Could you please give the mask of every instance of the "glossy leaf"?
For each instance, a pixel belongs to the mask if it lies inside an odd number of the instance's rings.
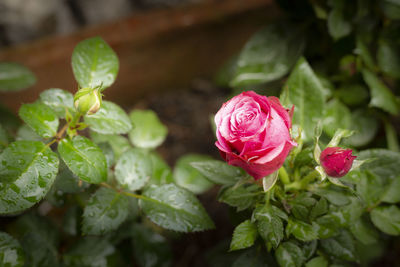
[[[163,184],[171,183],[174,181],[171,168],[169,166],[160,155],[155,152],[150,153],[150,155],[152,161],[153,171],[152,176],[150,182],[153,183],[160,185]]]
[[[225,162],[218,160],[208,159],[204,159],[206,160],[196,161],[191,163],[191,165],[207,178],[207,179],[216,184],[227,185],[231,185],[237,182],[241,178],[243,178],[245,174],[240,168],[229,165]]]
[[[87,182],[96,184],[98,183],[105,182],[107,178],[107,164],[106,159],[100,148],[91,141],[85,137],[81,136],[76,136],[71,139],[66,138],[61,141],[58,146],[58,151],[61,157],[71,171],[81,179]]]
[[[371,106],[380,108],[396,116],[399,112],[399,105],[395,97],[388,87],[381,81],[378,78],[375,74],[365,68],[362,72],[364,80],[370,89],[371,96],[371,100],[370,104]]]
[[[70,92],[60,89],[56,88],[52,88],[42,92],[40,95],[40,100],[45,104],[51,108],[57,115],[58,117],[63,118],[65,117],[67,111],[71,113],[74,112],[74,100],[73,96]]]
[[[0,175],[3,179],[7,179],[12,182],[7,183],[3,182],[0,183],[0,214],[6,214],[20,212],[32,206],[41,200],[49,190],[55,180],[58,170],[59,160],[56,154],[41,142],[33,141],[17,141],[10,144],[4,152],[0,156]]]
[[[331,1],[329,2],[334,3],[334,6],[330,13],[329,12],[327,23],[329,34],[336,40],[342,38],[346,36],[351,32],[352,28],[351,22],[346,18],[345,13],[345,1],[337,0],[335,1]]]
[[[283,243],[279,246],[275,252],[275,257],[280,267],[301,267],[303,264],[305,260],[302,250],[294,243],[289,241]]]
[[[301,136],[306,140],[310,140],[314,135],[314,129],[318,122],[323,118],[324,106],[324,97],[323,93],[324,89],[320,81],[304,58],[300,58],[291,73],[284,87],[281,99],[284,104],[288,106],[292,103],[295,107],[293,119],[293,123],[299,125],[303,131]]]
[[[231,82],[231,85],[236,87],[245,85],[261,83],[272,81],[280,78],[287,74],[290,69],[294,64],[303,51],[304,43],[302,37],[296,30],[295,26],[282,23],[275,23],[255,33],[242,50],[237,60],[235,73]]]
[[[117,159],[126,151],[131,148],[129,141],[126,137],[118,135],[106,135],[98,133],[92,131],[90,134],[92,141],[98,144],[101,143],[105,142],[110,144],[114,152],[115,156],[116,160]]]
[[[19,267],[23,266],[25,258],[24,255],[22,248],[19,242],[11,236],[8,234],[4,232],[0,232],[0,265],[2,266]]]
[[[204,208],[194,195],[188,191],[173,184],[167,184],[162,186],[150,185],[143,193],[144,198],[140,198],[140,205],[143,211],[150,220],[164,228],[181,232],[195,232],[214,228],[214,225],[212,221],[208,216]]]
[[[34,74],[27,68],[21,65],[16,63],[4,62],[0,62],[0,91],[6,92],[11,91],[18,91],[29,87],[35,84],[36,78]]]
[[[19,115],[25,123],[31,127],[36,133],[42,137],[47,138],[52,137],[56,135],[59,124],[58,118],[53,110],[46,105],[39,102],[28,104],[23,104],[19,111]]]
[[[26,124],[24,124],[19,127],[17,132],[16,139],[17,141],[21,140],[32,141],[44,141],[44,139],[37,134],[34,130]]]
[[[343,260],[352,261],[357,261],[357,258],[355,244],[353,238],[349,232],[343,229],[337,236],[327,239],[321,239],[321,245],[325,252],[335,257]]]
[[[197,162],[203,160],[207,160],[211,159],[207,156],[194,154],[187,154],[177,160],[173,171],[173,175],[175,183],[180,186],[187,189],[195,194],[199,194],[203,193],[212,187],[213,183],[208,180],[202,173],[192,166],[192,162]]]
[[[255,203],[256,197],[258,193],[254,191],[258,189],[257,187],[248,187],[240,186],[238,187],[232,187],[228,188],[223,191],[222,192],[219,197],[219,201],[223,202],[229,205],[237,208],[237,211],[241,211],[246,209],[253,205]]]
[[[363,218],[359,218],[359,219],[355,221],[350,224],[350,229],[355,238],[357,239],[365,245],[367,245],[375,243],[378,241],[379,235],[378,233],[372,225],[364,219]]]
[[[116,179],[120,185],[132,191],[140,190],[149,180],[152,174],[152,161],[149,155],[138,149],[130,149],[122,154],[118,160],[115,167],[115,175]]]
[[[133,129],[129,133],[129,139],[135,146],[143,148],[155,148],[163,143],[167,135],[168,129],[161,122],[158,117],[156,113],[150,110],[134,110],[129,114],[131,121],[133,124]]]
[[[86,234],[99,235],[115,230],[126,220],[129,212],[129,201],[128,197],[108,188],[100,188],[90,198],[84,210],[82,225],[82,232]]]
[[[270,242],[274,248],[277,248],[284,236],[284,230],[282,221],[280,217],[276,211],[277,208],[273,206],[269,207],[265,206],[254,211],[254,212],[257,223],[258,232],[263,239],[267,242]]]
[[[253,245],[257,237],[257,226],[249,220],[246,220],[240,224],[235,228],[230,246],[230,251],[238,250],[250,247]]]
[[[324,257],[320,256],[312,259],[305,264],[305,267],[328,267],[328,262]]]
[[[378,229],[387,234],[392,235],[400,235],[400,210],[397,206],[393,205],[389,206],[380,206],[373,209],[370,214],[373,223]]]
[[[299,220],[290,219],[287,226],[286,227],[286,234],[289,235],[291,234],[301,241],[310,241],[318,239],[318,225],[316,224],[310,224],[303,222]]]
[[[323,120],[324,130],[328,135],[328,136],[333,137],[337,129],[350,129],[352,122],[351,113],[349,109],[337,99],[333,99],[326,104],[326,110],[325,115]]]
[[[85,115],[84,122],[94,131],[103,134],[123,134],[127,133],[131,130],[132,126],[130,119],[123,109],[117,105],[111,102],[107,101],[103,101],[101,107],[99,111],[92,115]]]
[[[75,78],[82,89],[87,87],[92,88],[101,87],[101,91],[110,86],[114,81],[117,75],[119,67],[119,63],[117,55],[103,39],[99,37],[96,37],[87,39],[77,44],[72,55],[72,67]]]
[[[349,144],[353,146],[360,147],[366,145],[372,141],[376,135],[378,131],[379,127],[379,123],[376,117],[367,110],[361,109],[356,109],[352,114],[350,130],[354,131],[354,134],[344,140],[344,144]]]

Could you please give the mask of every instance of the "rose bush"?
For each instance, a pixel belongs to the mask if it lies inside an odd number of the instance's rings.
[[[353,162],[356,157],[352,155],[352,149],[344,149],[340,147],[328,147],[321,152],[320,159],[321,165],[324,169],[327,175],[338,178],[342,177],[347,174],[350,170],[352,166]]]
[[[241,167],[257,180],[271,174],[282,166],[291,148],[296,144],[292,139],[290,134],[291,124],[291,117],[288,110],[281,106],[278,98],[262,96],[252,91],[248,91],[240,94],[223,104],[221,108],[217,113],[215,117],[217,142],[215,143],[220,151],[221,155],[228,164]]]

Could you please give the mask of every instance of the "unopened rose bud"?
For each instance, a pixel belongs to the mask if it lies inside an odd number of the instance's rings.
[[[328,147],[324,150],[323,150],[320,156],[320,161],[323,168],[328,176],[339,178],[347,174],[351,168],[354,160],[357,157],[352,155],[352,149],[345,149],[338,147]]]
[[[93,90],[89,88],[84,88],[76,92],[74,105],[77,110],[82,114],[86,114],[90,115],[96,113],[100,108],[102,99],[101,94],[98,89]]]

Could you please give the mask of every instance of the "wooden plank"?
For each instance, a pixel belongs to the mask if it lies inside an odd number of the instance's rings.
[[[278,10],[271,0],[219,0],[178,8],[152,11],[127,18],[113,23],[87,28],[67,36],[57,36],[10,48],[0,52],[0,61],[10,61],[22,63],[31,69],[37,75],[38,81],[34,87],[26,91],[14,93],[0,93],[1,102],[15,111],[19,108],[20,104],[35,101],[40,92],[49,88],[60,88],[75,92],[78,87],[73,77],[70,60],[74,46],[81,40],[94,36],[100,36],[106,40],[118,54],[120,61],[120,70],[117,80],[113,86],[105,91],[106,99],[114,101],[126,107],[131,106],[134,101],[148,92],[155,91],[182,88],[189,85],[193,78],[200,77],[210,77],[226,60],[240,49],[251,34],[270,19],[278,15]]]

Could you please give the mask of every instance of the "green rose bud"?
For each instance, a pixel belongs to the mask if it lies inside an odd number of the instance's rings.
[[[100,91],[97,89],[86,88],[82,88],[75,94],[74,101],[75,99],[74,105],[77,110],[82,114],[86,115],[87,114],[89,115],[94,114],[100,109],[101,105],[102,97]]]

